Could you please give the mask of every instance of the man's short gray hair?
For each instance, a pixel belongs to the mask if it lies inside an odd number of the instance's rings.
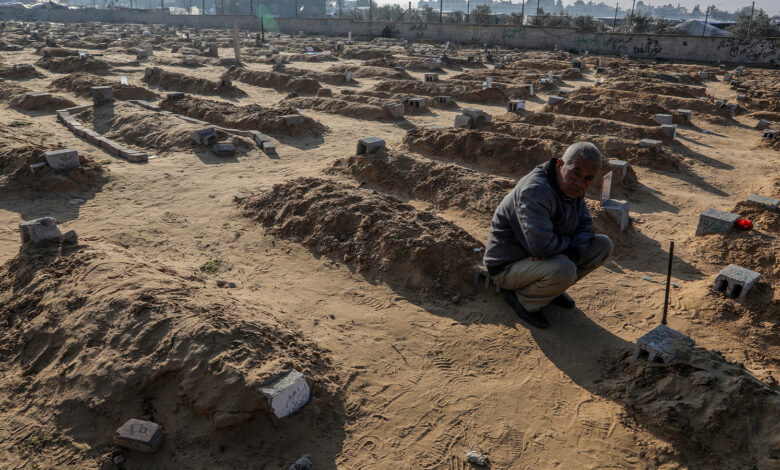
[[[572,158],[580,157],[600,166],[603,157],[597,147],[593,144],[589,142],[577,142],[568,147],[562,158],[563,162],[568,163]]]

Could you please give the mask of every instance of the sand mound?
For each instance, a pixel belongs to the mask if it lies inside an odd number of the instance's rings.
[[[0,189],[4,186],[11,188],[22,186],[38,190],[53,191],[81,188],[85,185],[108,181],[108,170],[83,155],[80,155],[80,165],[77,169],[65,171],[56,171],[48,166],[34,170],[30,169],[30,165],[45,162],[44,152],[65,147],[61,144],[47,144],[36,131],[25,128],[10,128],[3,125],[0,129]]]
[[[637,93],[655,94],[680,97],[685,98],[698,98],[704,96],[706,92],[706,87],[692,86],[682,84],[660,83],[648,83],[644,80],[619,80],[607,82],[602,86],[603,88],[630,91]]]
[[[0,67],[0,78],[3,78],[7,80],[18,80],[36,78],[42,78],[43,76],[34,66],[30,65],[28,66],[6,66]]]
[[[780,279],[780,214],[762,206],[744,202],[739,204],[730,212],[738,214],[753,221],[756,229],[747,231],[733,230],[726,233],[692,237],[689,241],[689,245],[702,261],[724,267],[729,264],[736,264],[761,273],[763,279],[775,281]]]
[[[300,77],[272,71],[268,72],[254,71],[236,67],[231,67],[227,74],[233,79],[256,86],[272,88],[283,91],[312,94],[316,93],[321,86],[319,82],[311,78]]]
[[[631,124],[613,120],[597,118],[573,116],[537,111],[536,112],[510,113],[494,116],[494,121],[498,123],[505,122],[522,122],[539,126],[546,126],[568,131],[585,134],[604,134],[615,137],[621,137],[625,139],[634,139],[638,140],[645,139],[664,140],[664,136],[661,132],[659,126],[641,125]]]
[[[351,175],[360,182],[368,182],[385,190],[407,194],[415,198],[428,201],[438,210],[454,207],[489,217],[503,198],[516,185],[514,180],[498,177],[450,164],[446,164],[385,150],[368,156],[353,156],[338,160],[330,167],[329,172],[343,172]]]
[[[358,78],[370,78],[387,79],[404,80],[412,78],[406,71],[400,71],[390,70],[386,67],[372,66],[360,66],[338,65],[329,68],[325,71],[333,73],[341,74],[345,76],[347,71],[352,72],[352,76]]]
[[[780,457],[780,394],[751,376],[744,368],[728,362],[717,353],[695,348],[686,357],[667,366],[640,360],[631,363],[629,352],[614,365],[608,378],[599,384],[599,392],[625,405],[628,414],[638,423],[663,439],[677,444],[684,460],[689,459],[698,463],[694,468],[745,468],[764,469],[777,468]]]
[[[304,133],[321,135],[327,128],[310,117],[304,117],[304,123],[290,128],[286,126],[284,115],[299,114],[294,106],[285,106],[265,107],[257,105],[238,106],[228,103],[202,99],[188,96],[180,99],[166,99],[159,104],[163,109],[221,126],[234,129],[258,130],[263,132],[298,135]]]
[[[88,72],[104,72],[108,71],[110,67],[108,63],[102,60],[91,57],[83,56],[69,56],[65,57],[45,57],[38,60],[35,64],[52,72],[61,73]]]
[[[87,73],[76,73],[63,76],[56,79],[50,84],[50,89],[66,90],[72,92],[78,96],[90,96],[90,87],[111,86],[113,91],[113,95],[115,99],[126,100],[154,100],[159,98],[158,94],[143,87],[132,85],[123,85],[99,76]]]
[[[105,105],[90,109],[75,116],[83,125],[113,140],[124,143],[132,147],[139,147],[153,152],[184,151],[194,148],[195,144],[189,137],[190,132],[202,127],[136,106],[127,103],[117,102],[112,105]]]
[[[12,437],[1,441],[2,452],[23,459],[25,441],[37,429],[57,448],[58,462],[68,461],[68,467],[94,468],[96,458],[109,449],[113,431],[129,417],[152,419],[162,425],[168,437],[155,456],[129,455],[132,468],[165,468],[178,459],[177,454],[200,458],[199,465],[224,464],[247,449],[213,430],[253,421],[262,425],[231,436],[239,442],[250,438],[258,447],[258,455],[275,455],[287,446],[296,432],[280,433],[267,412],[269,408],[257,388],[264,380],[292,366],[305,374],[315,395],[333,402],[335,387],[329,360],[316,345],[303,339],[293,326],[283,325],[272,313],[241,303],[217,288],[207,289],[198,279],[186,279],[165,266],[146,263],[128,251],[112,245],[50,245],[26,248],[0,268],[0,319],[3,323],[1,356],[3,361],[0,389],[7,398],[0,413]],[[304,411],[299,421],[308,433],[326,428]],[[231,442],[218,457],[212,453],[225,437]],[[323,417],[333,416],[328,405],[324,407]],[[25,413],[34,402],[35,414]]]
[[[375,90],[396,93],[402,93],[429,96],[450,96],[455,99],[479,103],[506,104],[508,97],[505,92],[497,88],[489,88],[483,89],[475,83],[465,82],[450,82],[452,81],[427,82],[412,80],[388,80],[379,82],[375,87]]]
[[[325,97],[300,97],[298,98],[289,98],[282,101],[284,105],[302,109],[311,109],[322,112],[333,114],[338,114],[358,119],[381,120],[388,120],[393,119],[390,113],[385,107],[378,104],[368,104],[359,102],[355,102],[345,99]]]
[[[344,52],[340,54],[340,59],[348,59],[363,60],[371,62],[373,60],[378,60],[383,61],[392,60],[392,54],[388,51],[384,49],[358,49],[353,47],[349,47]],[[372,63],[368,63],[365,65],[375,65]]]
[[[339,183],[313,178],[299,178],[274,187],[269,191],[255,194],[240,201],[244,215],[260,221],[271,234],[300,241],[317,255],[323,254],[355,268],[371,280],[386,282],[395,288],[432,289],[439,293],[467,289],[472,279],[473,249],[483,245],[467,233],[453,224],[427,212],[419,211],[395,198],[368,190],[359,189]]]
[[[66,98],[55,95],[33,95],[31,90],[15,83],[4,83],[0,90],[0,100],[6,101],[12,106],[25,110],[50,111],[72,107],[76,105],[74,102]]]
[[[43,47],[37,51],[40,56],[47,57],[60,57],[77,56],[79,52],[73,49],[59,47]]]
[[[142,80],[147,84],[155,86],[168,90],[200,94],[211,94],[229,96],[246,96],[246,93],[231,84],[220,81],[209,80],[175,72],[171,72],[158,68],[146,68],[144,76]]]

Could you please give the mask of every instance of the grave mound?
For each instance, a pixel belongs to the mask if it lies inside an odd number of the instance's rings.
[[[224,86],[222,82],[164,70],[156,68],[157,69],[146,69],[145,74],[142,80],[149,85],[157,86],[163,89],[182,92],[200,94],[208,94],[230,96],[246,96],[245,92],[232,85]]]
[[[319,82],[311,78],[304,77],[300,77],[272,71],[254,71],[236,67],[232,67],[227,73],[233,80],[237,80],[255,86],[272,88],[283,91],[312,94],[316,93],[321,86]]]
[[[331,181],[313,178],[297,178],[286,183],[277,185],[270,190],[256,193],[239,201],[244,215],[259,221],[269,234],[301,242],[316,255],[323,255],[354,268],[370,280],[378,282],[384,281],[395,288],[433,291],[438,294],[471,288],[472,279],[473,249],[482,247],[481,243],[457,226],[428,212],[420,211],[391,196]]]
[[[665,365],[639,360],[631,362],[631,353],[627,352],[612,366],[606,378],[598,384],[598,392],[624,405],[629,416],[643,427],[666,441],[673,443],[685,460],[697,461],[700,468],[775,468],[780,454],[780,392],[756,379],[740,365],[729,363],[720,354],[699,348],[693,348],[672,364]]]
[[[508,100],[506,93],[502,90],[497,88],[487,88],[483,89],[473,82],[452,82],[448,81],[430,82],[426,82],[415,80],[386,80],[380,82],[375,86],[375,90],[396,93],[430,96],[449,96],[455,99],[477,103],[481,103],[500,104],[505,105]]]
[[[321,135],[327,128],[317,121],[307,116],[303,116],[303,123],[292,127],[288,127],[283,116],[299,114],[295,106],[279,105],[272,107],[265,107],[255,104],[244,106],[237,106],[227,103],[187,96],[183,98],[163,100],[160,105],[163,109],[227,128],[237,129],[256,130],[270,133],[289,134],[297,135],[305,133],[316,135]]]
[[[93,72],[107,72],[110,68],[109,64],[101,59],[85,56],[69,56],[65,57],[50,57],[42,58],[36,61],[35,65],[56,73]]]
[[[54,111],[60,109],[69,108],[75,106],[75,103],[69,99],[60,96],[47,94],[35,94],[29,89],[15,83],[4,83],[0,88],[0,100],[6,101],[12,106],[25,110],[48,111]]]
[[[106,244],[73,245],[48,242],[35,246],[24,246],[19,254],[0,267],[0,312],[3,368],[0,372],[0,390],[7,398],[0,413],[10,433],[4,433],[0,448],[4,457],[24,462],[24,444],[33,433],[46,436],[59,462],[67,461],[69,467],[92,468],[110,448],[113,432],[130,417],[154,421],[163,427],[167,441],[154,456],[129,455],[133,468],[164,468],[181,458],[221,465],[228,461],[243,460],[247,449],[234,443],[253,441],[264,467],[298,457],[286,449],[305,433],[308,439],[338,431],[336,414],[339,407],[337,377],[325,352],[303,336],[292,324],[261,307],[244,303],[216,288],[208,289],[198,277],[183,276],[167,266],[150,263],[117,246]],[[291,367],[304,374],[319,410],[315,413],[305,407],[283,424],[270,416],[268,404],[259,389],[264,381]],[[26,411],[32,407],[37,411],[31,416]]]
[[[22,67],[4,66],[0,67],[0,78],[3,78],[7,80],[19,80],[37,78],[41,78],[44,76],[36,69],[32,65],[28,67]]]
[[[351,71],[353,77],[360,78],[387,79],[392,79],[401,80],[410,79],[411,77],[407,72],[392,70],[387,67],[371,66],[361,66],[337,65],[327,69],[326,72],[336,73],[346,75],[346,71]]]
[[[90,96],[90,87],[111,86],[114,98],[122,100],[154,100],[159,98],[158,94],[141,86],[129,85],[123,85],[119,83],[113,82],[103,77],[87,73],[79,72],[80,73],[69,74],[58,78],[52,81],[49,87],[51,89],[66,90],[72,92],[78,96]]]
[[[73,49],[56,46],[57,47],[43,47],[38,50],[37,53],[42,56],[49,57],[63,57],[74,56],[79,55],[77,51]]]
[[[45,162],[44,153],[55,148],[48,145],[40,136],[40,132],[25,127],[11,128],[3,125],[0,129],[0,187],[6,186],[10,188],[22,186],[38,190],[53,191],[68,190],[82,188],[86,185],[108,181],[108,170],[84,155],[79,155],[80,165],[77,169],[65,171],[54,171],[49,165],[32,170],[29,165]],[[62,148],[63,144],[57,143],[56,148]]]
[[[338,114],[357,119],[377,120],[392,119],[390,112],[384,106],[374,103],[373,104],[349,101],[345,99],[325,97],[299,97],[297,98],[287,98],[281,103],[295,108],[308,109],[333,114]],[[368,101],[373,98],[367,97],[361,97]]]

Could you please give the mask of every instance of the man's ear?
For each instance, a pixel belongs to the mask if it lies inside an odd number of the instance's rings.
[[[564,165],[564,161],[561,159],[557,159],[556,164],[556,168],[559,169]]]

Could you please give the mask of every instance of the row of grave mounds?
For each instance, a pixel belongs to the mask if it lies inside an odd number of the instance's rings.
[[[308,109],[324,113],[341,115],[356,119],[373,120],[392,120],[394,119],[391,113],[385,105],[385,101],[370,96],[350,95],[340,95],[332,97],[321,96],[311,97],[298,97],[286,98],[280,102],[281,105],[304,109]]]
[[[43,57],[34,64],[55,73],[69,73],[80,72],[101,73],[108,72],[111,67],[109,63],[101,59],[82,54],[77,56],[53,57]]]
[[[91,88],[96,87],[111,86],[114,99],[127,100],[149,100],[158,99],[160,95],[142,86],[130,85],[124,85],[105,77],[83,72],[78,72],[61,76],[52,81],[49,87],[50,89],[63,90],[69,91],[78,96],[85,97],[89,97]]]
[[[7,80],[22,80],[38,78],[42,78],[44,75],[31,64],[16,64],[14,65],[0,65],[0,78]]]
[[[338,182],[316,178],[299,178],[274,186],[271,190],[257,192],[238,201],[244,215],[260,222],[269,234],[302,243],[317,256],[325,256],[348,266],[358,272],[371,282],[385,282],[393,288],[423,294],[446,295],[453,292],[460,293],[470,288],[473,278],[474,249],[483,247],[482,243],[454,224],[426,211],[420,211],[392,196]]]
[[[475,103],[498,104],[505,105],[509,98],[505,90],[498,88],[483,88],[472,82],[463,81],[459,82],[449,80],[443,81],[424,82],[417,80],[383,80],[375,85],[374,90],[400,94],[407,94],[427,96],[449,96],[454,99]],[[529,96],[529,91],[524,87],[518,87],[517,92],[513,96],[521,94],[517,97]]]
[[[30,166],[45,163],[45,152],[65,148],[64,143],[49,138],[30,122],[18,121],[14,127],[0,125],[0,188],[18,189],[23,187],[39,191],[63,191],[77,189],[84,189],[90,185],[103,183],[108,180],[108,170],[98,163],[91,156],[79,155],[79,168],[58,171],[46,165],[35,168]]]
[[[237,97],[242,97],[247,96],[245,92],[232,84],[231,80],[226,78],[221,78],[218,80],[212,80],[204,78],[196,77],[186,74],[166,70],[155,67],[153,68],[146,68],[142,80],[150,86],[156,86],[166,90],[207,95],[215,95]]]
[[[272,88],[281,91],[310,94],[314,94],[321,88],[321,84],[317,80],[274,71],[257,71],[249,70],[239,67],[232,67],[228,70],[227,75],[234,80],[240,81],[254,86]]]
[[[327,127],[310,117],[300,115],[300,122],[293,125],[288,123],[287,116],[298,115],[297,107],[291,105],[281,104],[271,107],[266,107],[254,104],[239,106],[228,103],[189,96],[183,97],[171,97],[160,102],[160,108],[178,114],[205,121],[212,124],[232,129],[257,130],[270,133],[290,135],[298,135],[305,134],[320,135],[326,131]]]
[[[27,111],[55,111],[59,109],[74,107],[75,103],[69,99],[64,97],[43,92],[36,92],[16,83],[8,82],[4,82],[0,87],[0,100],[4,101],[14,107]]]
[[[21,248],[20,253],[0,266],[0,320],[5,326],[0,333],[3,367],[0,373],[0,392],[7,398],[0,413],[6,428],[0,431],[0,453],[11,466],[21,468],[31,462],[25,448],[32,435],[46,436],[45,448],[39,457],[51,454],[77,468],[92,468],[112,446],[114,431],[130,417],[160,423],[167,437],[155,455],[124,453],[130,468],[166,468],[174,461],[199,461],[199,465],[239,467],[246,459],[246,447],[235,443],[252,441],[257,453],[252,462],[266,468],[297,459],[304,449],[299,442],[325,442],[328,449],[343,439],[344,415],[339,376],[326,351],[307,338],[286,318],[262,306],[251,305],[205,283],[208,278],[149,261],[117,245],[90,240],[76,246],[51,242]],[[311,403],[282,424],[273,416],[260,389],[265,381],[290,368],[302,372],[311,390]],[[26,414],[31,406],[37,410],[33,417]]]

